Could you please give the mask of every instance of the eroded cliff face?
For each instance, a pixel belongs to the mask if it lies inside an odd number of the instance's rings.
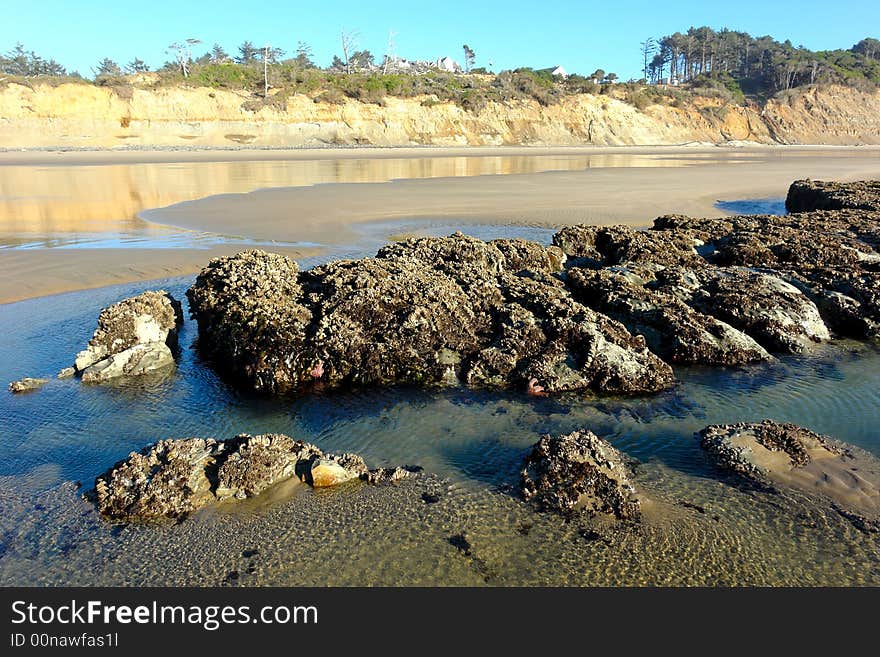
[[[811,88],[784,98],[770,100],[765,107],[762,116],[775,141],[787,144],[880,144],[880,92],[867,93],[844,87],[831,87],[826,89]]]
[[[606,95],[575,95],[547,108],[532,100],[489,104],[479,112],[469,112],[451,103],[423,103],[424,98],[387,98],[384,106],[349,100],[342,104],[317,103],[307,95],[295,95],[285,102],[248,110],[253,98],[246,93],[202,88],[115,89],[82,84],[24,86],[12,82],[0,90],[0,148],[68,147],[111,148],[128,146],[149,147],[303,147],[363,145],[385,146],[616,145],[661,145],[691,142],[825,143],[844,144],[880,143],[880,93],[869,94],[838,87],[810,91],[785,101],[773,100],[762,109],[723,105],[718,100],[697,98],[685,107],[654,105],[642,110]]]

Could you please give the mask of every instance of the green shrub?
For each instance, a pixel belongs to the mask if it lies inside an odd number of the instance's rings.
[[[254,89],[263,82],[263,73],[254,66],[247,66],[229,63],[210,64],[194,67],[189,77],[189,83],[194,85],[225,89]]]
[[[458,100],[458,105],[462,107],[465,110],[471,112],[479,112],[487,106],[488,100],[484,92],[477,90],[468,90],[463,93]]]
[[[340,90],[336,88],[332,88],[323,92],[314,98],[314,103],[325,103],[337,105],[341,105],[345,104],[347,96]]]

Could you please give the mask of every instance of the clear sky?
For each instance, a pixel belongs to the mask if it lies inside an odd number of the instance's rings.
[[[314,0],[307,2],[261,0],[0,0],[0,50],[6,51],[19,41],[45,58],[53,58],[86,76],[104,56],[123,64],[138,56],[154,68],[171,58],[165,52],[169,43],[191,37],[204,41],[196,50],[199,55],[217,41],[232,55],[244,39],[260,45],[268,42],[291,53],[300,39],[312,45],[316,62],[324,66],[339,52],[340,29],[359,31],[359,47],[371,50],[379,61],[386,48],[389,28],[396,32],[396,54],[412,59],[433,59],[448,54],[460,61],[465,42],[476,52],[476,66],[492,64],[495,70],[520,66],[545,67],[561,64],[570,72],[588,73],[600,67],[623,78],[640,77],[639,41],[700,25],[746,31],[755,36],[768,35],[813,49],[847,48],[866,36],[880,37],[880,2],[873,0],[728,0],[721,6],[713,0],[630,0],[530,2],[518,0],[480,2],[473,0],[410,0],[404,3],[355,0]]]

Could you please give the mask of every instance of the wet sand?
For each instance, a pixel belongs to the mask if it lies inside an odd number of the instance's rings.
[[[719,200],[784,196],[791,181],[800,178],[851,180],[880,177],[880,150],[873,148],[795,147],[722,148],[698,145],[694,147],[435,149],[342,149],[311,151],[232,151],[14,152],[0,153],[0,165],[52,165],[67,166],[154,162],[185,162],[312,159],[358,159],[533,155],[653,154],[660,156],[650,164],[610,166],[574,171],[395,180],[389,182],[337,183],[268,189],[240,194],[222,194],[140,213],[149,222],[267,241],[308,242],[331,246],[356,242],[358,224],[398,221],[410,225],[428,221],[556,226],[585,222],[647,226],[659,214],[678,213],[702,216],[723,214],[713,206]],[[0,251],[0,303],[71,290],[197,272],[211,257],[243,248],[232,245],[203,250],[169,249],[81,249],[66,251]],[[303,252],[287,250],[294,258]]]
[[[756,144],[745,148],[726,147],[695,143],[690,145],[672,146],[586,146],[540,147],[519,146],[485,147],[341,147],[289,149],[261,149],[245,148],[180,150],[168,149],[71,150],[51,149],[18,150],[0,151],[0,165],[44,165],[48,164],[83,165],[124,164],[160,162],[275,161],[279,160],[423,158],[428,157],[539,156],[609,154],[707,153],[778,150],[782,147]],[[835,151],[869,150],[876,147],[824,146],[790,146],[784,150]]]
[[[207,249],[75,249],[69,250],[49,249],[0,252],[0,305],[31,298],[78,290],[98,288],[110,285],[182,276],[197,273],[212,258],[236,253],[244,247],[234,245],[225,245]],[[316,252],[303,249],[272,248],[295,259],[310,255]]]

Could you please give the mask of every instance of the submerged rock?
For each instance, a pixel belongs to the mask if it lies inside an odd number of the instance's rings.
[[[622,456],[608,443],[589,431],[577,431],[563,436],[542,436],[526,459],[522,475],[522,494],[528,500],[534,500],[541,508],[566,515],[581,511],[591,514],[606,514],[622,519],[638,519],[641,513],[640,503],[628,478],[627,469]]]
[[[19,380],[15,381],[9,383],[8,388],[12,393],[20,393],[34,391],[40,388],[48,382],[48,379],[38,378],[26,377]]]
[[[77,354],[75,368],[81,375],[83,381],[98,383],[122,376],[135,376],[158,370],[174,363],[172,349],[177,344],[177,329],[183,320],[180,303],[164,291],[148,291],[112,305],[102,311],[98,320],[98,326],[86,349]]]
[[[727,425],[712,425],[699,432],[701,446],[718,465],[756,483],[799,489],[824,496],[854,517],[862,517],[866,524],[877,523],[880,518],[880,459],[861,451],[836,442],[832,439],[796,425],[765,420],[759,423],[742,423]]]
[[[647,348],[642,338],[630,334],[622,324],[575,301],[563,283],[551,273],[563,263],[561,250],[517,240],[486,242],[458,234],[445,238],[420,238],[386,246],[373,259],[333,262],[300,274],[293,260],[255,250],[210,262],[188,293],[192,313],[199,323],[200,346],[222,370],[257,390],[279,392],[317,383],[324,386],[417,384],[431,387],[464,384],[525,389],[533,377],[548,391],[593,389],[600,392],[633,393],[656,391],[673,383],[672,369]]]
[[[349,454],[333,455],[324,453],[316,446],[279,434],[252,436],[243,434],[227,440],[192,438],[161,441],[129,456],[95,480],[95,497],[99,512],[108,519],[138,522],[182,517],[214,502],[255,497],[277,483],[296,477],[316,487],[336,485],[353,479],[361,479],[374,484],[400,480],[404,475],[395,475],[384,469],[369,471],[360,456]]]

